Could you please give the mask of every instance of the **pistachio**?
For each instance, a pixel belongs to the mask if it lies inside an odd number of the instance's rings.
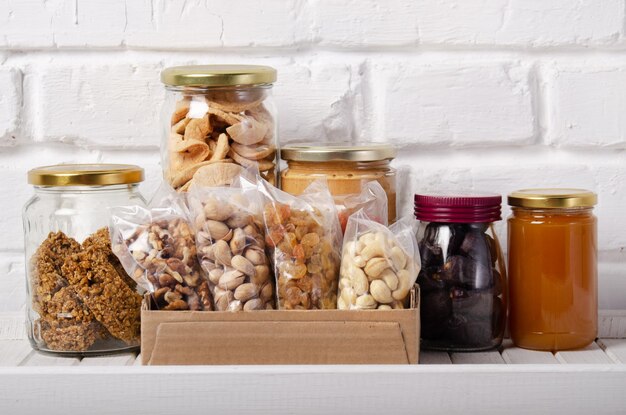
[[[245,302],[253,298],[253,297],[257,297],[259,293],[259,289],[257,285],[252,283],[243,283],[236,288],[234,292],[234,298],[243,302]]]
[[[205,228],[207,232],[212,240],[217,241],[222,239],[227,236],[230,230],[228,226],[221,222],[213,220],[207,220],[205,223]]]
[[[240,271],[235,270],[225,272],[220,278],[218,285],[221,288],[225,290],[233,290],[244,282],[245,277]]]
[[[229,246],[227,242],[222,240],[217,240],[213,246],[213,249],[216,262],[226,266],[230,266],[231,264],[232,254]]]
[[[234,255],[240,255],[243,251],[246,246],[246,238],[245,234],[241,228],[236,228],[233,232],[232,238],[230,240],[230,249]]]
[[[254,298],[245,302],[243,306],[243,311],[245,311],[262,310],[264,306],[264,301],[259,298]]]
[[[231,260],[231,266],[235,269],[241,272],[249,277],[254,277],[256,271],[254,266],[249,260],[244,257],[240,255],[234,255]]]
[[[244,254],[245,258],[249,260],[254,266],[266,264],[267,258],[264,251],[257,247],[251,247],[246,249]]]
[[[211,198],[204,202],[203,212],[206,219],[210,220],[223,222],[231,215],[232,209],[229,205],[222,203],[215,198]]]

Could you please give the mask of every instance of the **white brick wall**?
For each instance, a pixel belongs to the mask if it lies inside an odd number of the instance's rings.
[[[148,195],[160,181],[158,146],[160,140],[158,119],[164,94],[158,72],[167,65],[198,63],[252,63],[273,65],[280,73],[274,92],[280,112],[281,142],[297,139],[345,139],[390,140],[401,148],[398,160],[401,213],[411,213],[412,192],[428,189],[481,189],[505,193],[523,186],[583,186],[599,191],[600,258],[608,276],[601,287],[610,287],[626,270],[626,102],[626,36],[625,0],[373,0],[355,1],[313,0],[46,0],[0,0],[0,173],[4,190],[0,195],[0,210],[5,214],[0,224],[0,261],[14,265],[22,247],[20,209],[31,193],[24,175],[29,168],[43,164],[98,161],[136,162],[146,167],[149,179],[143,188]],[[615,306],[615,297],[605,294],[603,307]]]

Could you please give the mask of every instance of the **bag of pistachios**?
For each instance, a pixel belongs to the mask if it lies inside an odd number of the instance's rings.
[[[209,280],[209,285],[217,311],[245,311],[274,309],[274,290],[270,264],[265,251],[265,230],[263,225],[260,195],[255,183],[243,176],[234,180],[229,186],[213,187],[191,186],[187,198],[190,215],[196,234],[196,242],[200,264]]]
[[[415,221],[409,217],[401,219],[389,227],[383,225],[371,219],[362,209],[349,217],[343,243],[338,298],[338,309],[401,309],[408,305],[409,293],[417,278],[420,268],[420,258],[415,233]]]
[[[141,286],[151,293],[154,305],[159,309],[170,310],[212,310],[212,305],[208,282],[201,272],[198,260],[193,229],[187,219],[188,213],[182,196],[174,191],[167,183],[163,183],[151,201],[147,209],[140,206],[124,206],[112,208],[111,213],[110,229],[112,248],[127,273]]]

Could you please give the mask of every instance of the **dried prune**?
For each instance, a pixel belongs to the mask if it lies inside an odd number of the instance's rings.
[[[493,285],[493,275],[491,267],[486,267],[482,264],[477,262],[471,258],[456,255],[448,258],[443,268],[442,279],[456,282],[470,289],[484,289]]]
[[[472,290],[452,289],[451,292],[451,298],[452,314],[461,315],[478,320],[484,319],[488,321],[491,317],[494,306],[494,298],[491,290],[478,291]]]
[[[419,243],[420,256],[422,261],[422,266],[438,266],[443,265],[444,259],[442,249],[440,246],[431,244],[426,242]]]
[[[442,335],[443,333],[445,322],[450,314],[451,308],[451,299],[447,292],[442,290],[428,292],[423,294],[421,300],[421,306],[422,336],[429,339],[436,338]]]
[[[445,282],[440,279],[438,272],[438,267],[432,267],[428,269],[422,269],[418,275],[417,282],[422,292],[426,292],[436,290],[442,290],[446,288]]]

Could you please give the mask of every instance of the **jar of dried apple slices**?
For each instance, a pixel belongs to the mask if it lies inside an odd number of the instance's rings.
[[[162,162],[165,179],[177,190],[186,191],[192,183],[203,184],[208,180],[212,186],[216,185],[215,181],[222,177],[225,183],[245,168],[257,168],[263,177],[271,183],[276,183],[277,173],[276,155],[277,141],[277,131],[276,112],[272,95],[272,85],[276,80],[276,69],[267,66],[245,65],[196,65],[166,68],[161,74],[161,79],[168,91],[163,110],[163,123]]]

